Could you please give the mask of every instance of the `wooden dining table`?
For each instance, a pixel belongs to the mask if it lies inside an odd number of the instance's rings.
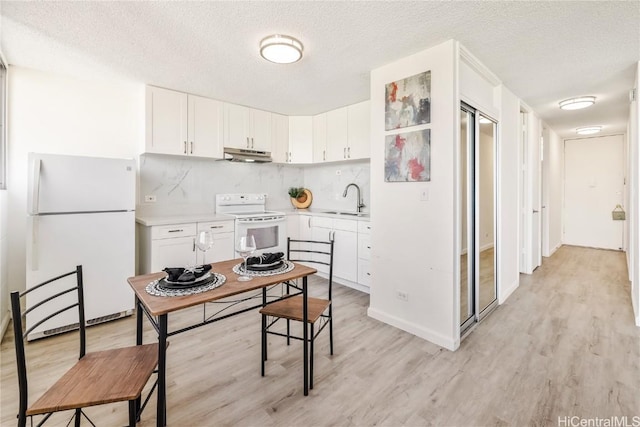
[[[307,288],[308,276],[315,274],[318,270],[294,262],[294,268],[288,272],[266,276],[255,276],[249,281],[239,281],[237,274],[233,272],[233,267],[240,263],[242,259],[235,259],[211,264],[211,271],[225,276],[226,280],[221,286],[205,292],[181,296],[156,296],[147,292],[146,287],[152,282],[167,276],[164,272],[153,273],[131,277],[127,281],[134,291],[136,300],[136,341],[138,345],[143,345],[143,313],[158,334],[158,344],[157,413],[157,426],[166,426],[166,375],[167,353],[167,338],[197,328],[252,310],[260,308],[274,301],[267,301],[267,288],[278,283],[302,279],[303,311],[303,325],[307,324],[308,307]],[[169,331],[169,314],[192,307],[262,289],[262,298],[260,303],[241,307],[232,312],[217,316]],[[308,395],[309,383],[309,370],[308,327],[303,329],[303,361],[304,395]]]

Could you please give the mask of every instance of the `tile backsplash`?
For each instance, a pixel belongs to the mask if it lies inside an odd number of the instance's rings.
[[[346,198],[341,197],[346,185],[353,182],[361,187],[365,205],[369,200],[369,161],[358,161],[339,163],[312,165],[288,165],[269,163],[259,164],[239,163],[200,158],[195,158],[149,154],[141,154],[139,162],[140,186],[138,212],[142,214],[178,214],[186,212],[214,212],[215,195],[221,193],[231,193],[248,192],[268,194],[267,208],[273,210],[293,210],[287,191],[291,186],[303,186],[311,190],[314,198],[311,208],[346,210],[355,210],[356,190],[351,188]],[[156,203],[145,203],[144,199],[148,194],[156,197]]]

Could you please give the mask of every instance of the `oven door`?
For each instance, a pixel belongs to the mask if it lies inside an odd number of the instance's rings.
[[[266,252],[270,253],[277,252],[282,252],[286,254],[286,241],[287,237],[286,224],[286,216],[274,218],[270,216],[268,219],[256,218],[240,218],[236,219],[235,236],[236,242],[239,237],[247,235],[253,235],[256,243],[256,250],[254,255],[258,255]]]

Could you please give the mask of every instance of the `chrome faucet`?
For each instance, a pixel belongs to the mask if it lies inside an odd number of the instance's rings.
[[[346,186],[346,187],[343,193],[343,197],[347,197],[347,193],[349,188],[352,186],[356,187],[357,193],[357,212],[360,213],[362,209],[362,208],[366,206],[361,198],[361,191],[360,187],[356,184],[355,183],[351,183]]]

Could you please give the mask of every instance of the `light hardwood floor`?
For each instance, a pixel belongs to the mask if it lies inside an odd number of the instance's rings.
[[[288,348],[279,337],[271,337],[267,377],[260,377],[260,316],[255,312],[171,338],[168,366],[168,424],[174,426],[391,426],[558,425],[558,417],[573,416],[586,417],[640,416],[640,328],[634,327],[624,253],[563,246],[531,276],[521,276],[521,286],[462,342],[460,349],[453,353],[367,317],[368,295],[335,285],[335,356],[329,357],[326,330],[317,342],[315,387],[307,398],[302,395],[301,348],[297,342]],[[32,395],[39,395],[45,383],[60,374],[58,365],[75,357],[69,334],[35,342],[27,346],[38,361],[32,364]],[[15,425],[17,384],[15,375],[12,334],[8,333],[1,346],[1,426]],[[135,339],[133,317],[87,329],[90,349],[132,344]],[[87,410],[99,426],[126,425],[127,404],[115,404]],[[152,401],[143,415],[141,426],[155,426],[155,405]],[[64,425],[69,416],[57,416],[50,425]],[[201,316],[201,310],[194,310],[184,316]],[[146,340],[154,339],[147,329]]]

